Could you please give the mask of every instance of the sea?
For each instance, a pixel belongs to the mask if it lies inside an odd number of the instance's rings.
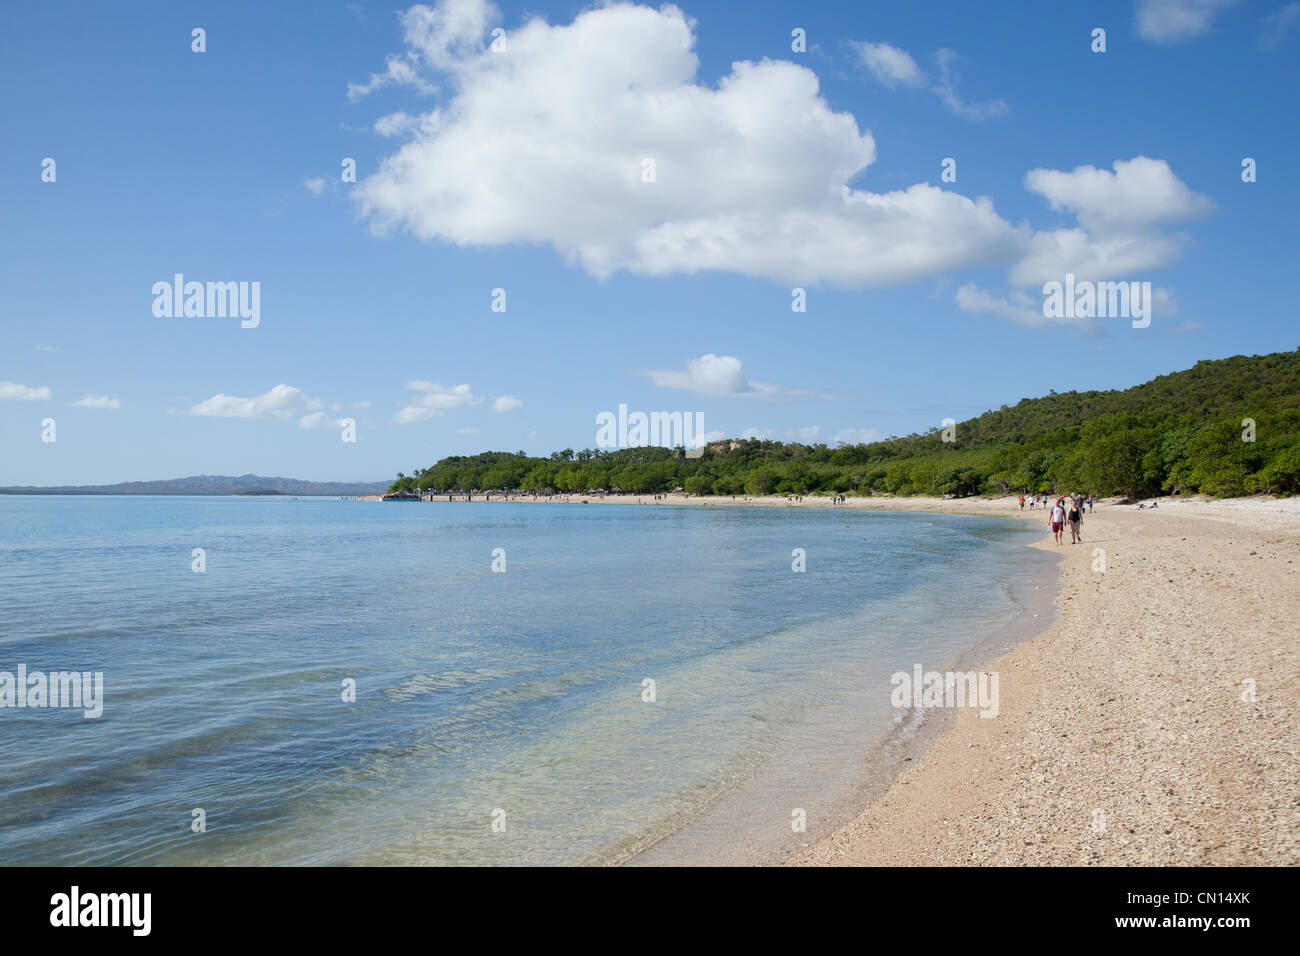
[[[777,862],[818,840],[863,805],[938,711],[894,706],[894,673],[950,669],[1032,632],[1048,616],[1053,569],[1030,543],[1043,535],[1010,518],[832,509],[477,501],[418,503],[280,497],[0,496],[0,865],[565,865]],[[17,683],[20,666],[29,675],[68,671],[100,676],[99,717],[77,707],[16,706],[40,701]]]

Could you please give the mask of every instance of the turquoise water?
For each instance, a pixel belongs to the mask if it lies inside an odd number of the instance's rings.
[[[662,835],[716,800],[772,775],[773,754],[869,740],[890,722],[888,674],[917,662],[939,668],[1019,611],[1007,584],[1030,573],[1023,527],[1009,519],[820,510],[559,504],[407,504],[326,499],[0,496],[0,669],[103,671],[104,711],[97,721],[77,710],[0,708],[0,864],[541,864],[609,862]],[[789,813],[737,815],[735,840],[753,844],[789,833]],[[806,549],[807,572],[792,573],[792,548]],[[206,550],[206,573],[191,570],[194,548]],[[844,782],[853,775],[828,758],[826,772]],[[193,809],[203,808],[208,830],[192,832]],[[823,781],[801,777],[811,804]],[[491,570],[496,548],[505,549],[506,572]],[[342,700],[344,680],[355,680],[356,702]],[[645,679],[655,680],[656,701],[643,701]]]

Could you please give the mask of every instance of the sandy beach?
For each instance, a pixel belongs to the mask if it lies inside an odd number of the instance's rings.
[[[1300,772],[1297,767],[1300,529],[1300,502],[1255,499],[1216,502],[1163,500],[1156,512],[1106,502],[1084,521],[1083,545],[1066,544],[1059,620],[1039,636],[990,663],[1001,679],[1001,713],[990,721],[960,709],[950,729],[874,803],[847,826],[813,844],[796,863],[808,865],[1263,865],[1300,863]],[[934,502],[942,510],[1019,512],[1013,498],[994,502]],[[1094,570],[1096,547],[1105,550],[1105,572]],[[1043,548],[1057,548],[1044,528]],[[1031,520],[1047,521],[1039,508]]]

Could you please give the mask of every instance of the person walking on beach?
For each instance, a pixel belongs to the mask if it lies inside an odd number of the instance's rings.
[[[1077,499],[1072,501],[1067,514],[1067,518],[1072,539],[1071,543],[1074,544],[1081,542],[1080,528],[1082,516],[1081,505]]]
[[[1065,510],[1062,504],[1059,502],[1051,508],[1049,524],[1054,536],[1055,541],[1058,546],[1063,543],[1063,528],[1065,517]]]

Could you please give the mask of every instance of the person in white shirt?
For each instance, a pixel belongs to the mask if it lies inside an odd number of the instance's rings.
[[[1058,546],[1063,543],[1063,529],[1065,518],[1065,510],[1062,504],[1059,502],[1051,508],[1049,524],[1054,535],[1055,541]]]

